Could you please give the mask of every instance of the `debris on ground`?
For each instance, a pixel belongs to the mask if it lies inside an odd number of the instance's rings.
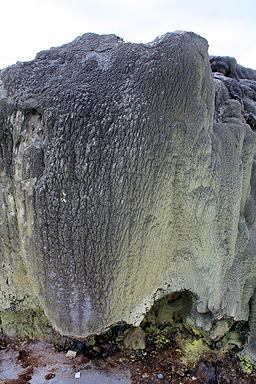
[[[65,356],[71,360],[75,358],[77,354],[77,352],[76,351],[68,350],[68,351]]]
[[[27,339],[25,342],[3,338],[0,351],[0,376],[2,380],[1,384],[21,384],[36,383],[32,379],[42,371],[42,379],[39,383],[58,382],[58,378],[65,374],[74,379],[82,379],[87,372],[100,372],[107,375],[111,372],[115,372],[116,377],[130,377],[124,382],[135,384],[161,383],[178,384],[213,384],[217,383],[226,384],[256,384],[256,369],[250,358],[245,352],[245,346],[247,342],[246,327],[234,324],[226,335],[216,341],[212,341],[208,337],[184,322],[157,326],[146,321],[138,328],[130,327],[126,324],[119,324],[103,334],[95,336],[90,342],[71,340],[71,344],[62,347]],[[127,349],[127,340],[132,340],[129,349]]]

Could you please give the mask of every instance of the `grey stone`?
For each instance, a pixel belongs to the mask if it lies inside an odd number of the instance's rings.
[[[217,322],[215,326],[213,326],[210,332],[210,338],[216,341],[220,340],[225,334],[227,334],[231,326],[230,322],[226,319],[222,319]]]
[[[68,351],[65,356],[70,359],[72,360],[73,359],[76,357],[77,353],[76,351],[68,350]]]
[[[202,384],[213,384],[215,380],[215,375],[212,367],[206,363],[202,362],[200,362],[198,367],[197,370],[197,378],[199,383]]]
[[[135,328],[131,328],[127,333],[124,339],[124,347],[127,349],[142,350],[146,348],[146,334],[142,329],[141,327],[133,327]]]
[[[101,332],[121,320],[137,326],[156,300],[171,292],[189,290],[195,298],[194,316],[207,331],[220,319],[248,320],[249,302],[255,290],[255,166],[253,157],[256,146],[254,128],[256,72],[236,65],[234,59],[216,59],[214,79],[210,67],[207,41],[192,32],[174,32],[159,37],[149,44],[131,44],[113,35],[85,34],[69,44],[41,52],[31,62],[19,63],[1,71],[0,96],[1,184],[0,197],[2,209],[0,233],[1,273],[0,310],[6,317],[4,328],[8,329],[8,315],[19,313],[44,313],[54,328],[63,335],[79,338]],[[255,315],[250,320],[254,325]]]

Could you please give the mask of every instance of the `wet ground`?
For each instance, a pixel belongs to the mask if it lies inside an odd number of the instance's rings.
[[[236,331],[216,343],[211,342],[198,332],[192,328],[179,325],[160,329],[148,327],[146,349],[130,350],[124,348],[124,342],[127,332],[124,328],[107,333],[87,342],[75,342],[71,345],[65,346],[54,345],[25,339],[20,341],[3,338],[0,347],[0,384],[43,384],[47,383],[56,384],[70,384],[74,383],[89,384],[118,384],[155,384],[161,383],[184,384],[249,384],[256,383],[256,370],[249,360],[241,354],[243,345]],[[77,354],[72,360],[66,356],[67,350],[71,348]]]
[[[66,355],[66,351],[59,351],[52,345],[48,343],[31,341],[21,342],[13,341],[0,352],[0,383],[9,384],[27,384],[25,383],[38,384],[48,383],[55,384],[70,384],[74,383],[87,384],[106,384],[110,383],[117,384],[127,384],[131,383],[129,370],[120,370],[118,366],[114,368],[106,366],[103,361],[99,362],[90,360],[81,353],[71,360]]]

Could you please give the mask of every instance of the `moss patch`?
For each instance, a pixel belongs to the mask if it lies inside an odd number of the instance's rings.
[[[12,337],[23,338],[29,338],[33,340],[38,339],[50,342],[52,342],[56,339],[56,335],[49,321],[42,311],[29,311],[25,313],[0,313],[2,323],[2,327],[5,334]]]

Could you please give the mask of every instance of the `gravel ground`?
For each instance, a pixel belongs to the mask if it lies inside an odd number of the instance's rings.
[[[145,327],[146,335],[146,342],[142,332],[133,332],[133,337],[137,336],[136,344],[143,346],[139,351],[125,348],[130,331],[122,328],[110,331],[104,335],[99,335],[90,346],[83,342],[71,339],[71,344],[60,347],[44,342],[29,340],[15,340],[4,338],[0,342],[0,384],[70,384],[74,383],[89,384],[208,384],[256,384],[256,372],[255,367],[247,357],[243,358],[244,344],[247,338],[236,330],[229,332],[224,338],[217,342],[211,342],[196,330],[180,324],[179,326],[168,326],[161,329],[154,327]],[[65,355],[71,349],[76,353],[71,360]]]
[[[47,383],[54,384],[70,384],[74,383],[79,384],[131,384],[130,374],[128,370],[125,371],[117,368],[106,368],[103,363],[97,367],[92,361],[88,361],[83,355],[79,355],[75,358],[71,360],[65,356],[66,352],[59,352],[50,344],[42,342],[29,342],[25,343],[15,343],[0,351],[0,384],[23,384],[27,383],[34,384],[43,384]],[[77,373],[80,378],[74,378]]]

